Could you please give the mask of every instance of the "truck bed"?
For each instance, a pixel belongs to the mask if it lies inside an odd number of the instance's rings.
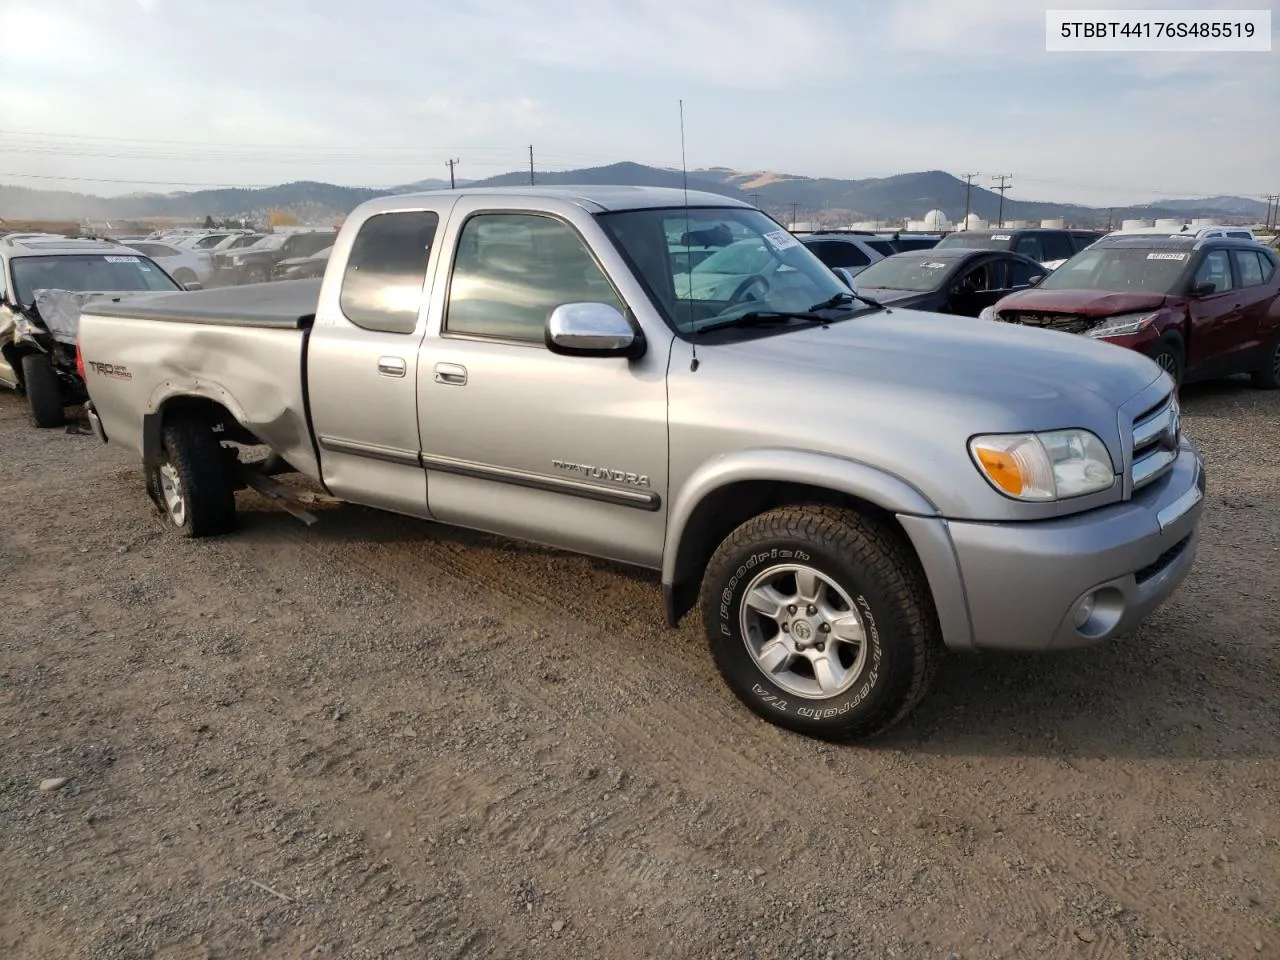
[[[130,295],[95,301],[91,312],[98,316],[180,323],[226,325],[281,329],[300,329],[309,325],[314,317],[322,281],[319,277],[195,291]]]

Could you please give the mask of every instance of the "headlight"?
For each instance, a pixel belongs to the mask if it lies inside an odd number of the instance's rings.
[[[1135,333],[1144,329],[1158,316],[1158,312],[1144,312],[1118,315],[1110,317],[1097,326],[1084,332],[1087,337],[1100,338],[1124,335]]]
[[[997,320],[997,317],[994,305],[990,305],[982,309],[978,315],[978,319],[992,321]]]
[[[1069,429],[1039,433],[990,435],[975,437],[969,443],[970,451],[981,472],[1001,492],[1013,498],[1028,501],[1054,501],[1098,492],[1111,487],[1115,480],[1115,471],[1107,448],[1095,434],[1087,430]]]

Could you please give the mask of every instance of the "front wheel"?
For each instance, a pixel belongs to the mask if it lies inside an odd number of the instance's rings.
[[[65,423],[64,399],[60,381],[49,357],[40,353],[27,353],[22,359],[24,386],[28,403],[30,420],[37,428],[51,428],[61,426]]]
[[[933,604],[913,555],[894,531],[860,513],[822,505],[780,508],[753,518],[736,529],[715,551],[704,577],[700,601],[704,627],[718,670],[738,698],[755,713],[780,726],[823,739],[842,740],[865,738],[885,731],[908,715],[923,697],[933,677],[942,648]]]
[[[198,417],[171,417],[164,423],[162,461],[147,473],[148,488],[161,507],[171,525],[183,536],[194,538],[223,534],[235,529],[234,482],[223,448],[208,424]]]
[[[1184,352],[1180,343],[1171,339],[1167,339],[1160,342],[1156,347],[1151,357],[1161,369],[1170,374],[1174,380],[1175,387],[1180,387],[1184,376],[1185,364]]]

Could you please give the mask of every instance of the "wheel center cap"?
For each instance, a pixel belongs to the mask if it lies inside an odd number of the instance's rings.
[[[792,634],[797,641],[806,642],[813,638],[813,630],[810,624],[803,620],[795,620],[792,625]]]

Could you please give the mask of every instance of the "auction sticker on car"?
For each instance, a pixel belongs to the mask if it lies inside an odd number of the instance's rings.
[[[922,268],[931,269],[941,269],[947,266],[945,263],[939,262],[925,262],[921,264]]]
[[[1147,255],[1147,260],[1168,260],[1181,261],[1186,259],[1189,254],[1182,252],[1154,252]]]
[[[1011,240],[1011,235],[1003,234],[993,234],[991,238],[993,240]]]
[[[139,258],[135,256],[110,256],[110,255],[103,258],[110,263],[140,263]]]
[[[763,234],[763,239],[778,252],[799,245],[799,241],[793,236],[785,230],[778,230]]]

